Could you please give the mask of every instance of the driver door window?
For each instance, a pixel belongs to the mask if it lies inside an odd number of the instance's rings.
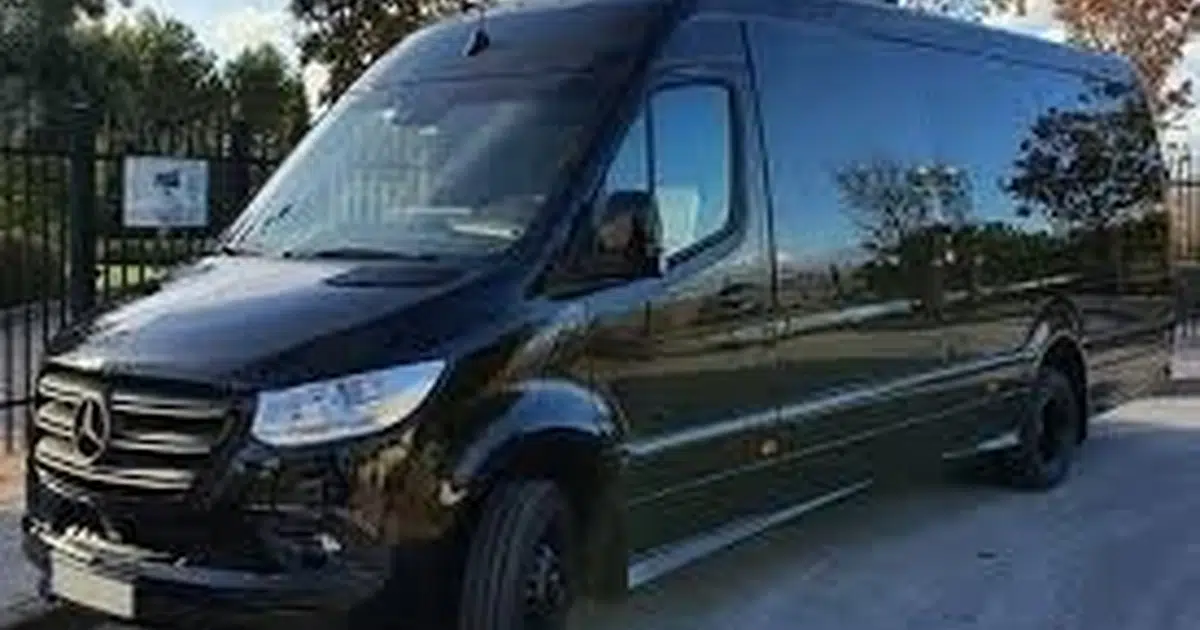
[[[730,223],[731,155],[730,92],[724,87],[713,84],[699,84],[664,89],[651,95],[643,112],[630,128],[623,144],[610,169],[605,187],[606,193],[621,190],[650,191],[658,205],[663,249],[670,262],[718,237]]]

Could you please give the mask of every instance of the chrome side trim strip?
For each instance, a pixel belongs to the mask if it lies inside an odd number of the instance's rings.
[[[957,366],[939,369],[874,387],[835,394],[811,402],[786,406],[778,410],[759,412],[703,425],[673,433],[647,438],[629,443],[623,449],[626,455],[636,458],[647,457],[663,452],[770,427],[777,422],[798,423],[808,418],[843,411],[893,398],[947,381],[1028,361],[1032,356],[1029,351],[996,357],[987,357]]]
[[[785,422],[794,422],[809,417],[859,407],[897,397],[909,393],[923,393],[929,388],[943,382],[959,379],[1021,363],[1029,359],[1028,353],[1021,353],[994,357],[986,357],[956,366],[938,369],[914,376],[898,380],[888,384],[868,389],[848,392],[810,403],[787,406],[781,409],[781,420]]]
[[[820,508],[842,500],[867,489],[873,484],[873,480],[866,480],[771,514],[749,517],[735,521],[710,532],[676,543],[672,543],[651,551],[634,560],[628,568],[627,579],[630,588],[636,588],[734,544]]]
[[[700,443],[746,432],[768,428],[778,423],[778,412],[768,411],[738,417],[728,420],[711,423],[680,431],[629,443],[624,447],[624,451],[630,456],[637,458],[652,456],[660,452],[681,448],[694,443]]]
[[[947,461],[965,459],[983,454],[1000,451],[1015,447],[1021,443],[1018,429],[1013,429],[995,437],[988,439],[968,448],[960,450],[947,452],[942,455],[942,459]]]

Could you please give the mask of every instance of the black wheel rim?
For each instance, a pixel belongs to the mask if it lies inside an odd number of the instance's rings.
[[[529,569],[525,581],[524,601],[525,615],[525,629],[530,630],[557,630],[565,627],[566,614],[570,603],[570,588],[560,542],[551,532],[547,532],[534,547]]]

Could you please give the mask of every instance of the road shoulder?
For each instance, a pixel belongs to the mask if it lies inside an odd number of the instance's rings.
[[[26,561],[21,550],[20,518],[23,507],[23,495],[22,490],[23,476],[23,457],[19,454],[0,454],[0,568],[0,627],[4,629],[22,627],[45,617],[54,609],[36,594],[36,573]]]

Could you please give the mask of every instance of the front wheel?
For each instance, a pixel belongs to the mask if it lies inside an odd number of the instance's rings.
[[[1061,484],[1069,474],[1079,443],[1083,418],[1082,406],[1068,378],[1060,371],[1046,366],[1039,371],[1031,402],[1019,427],[1019,445],[1002,454],[1000,464],[1004,481],[1016,487],[1035,490],[1048,490]]]
[[[520,481],[503,484],[493,490],[485,501],[479,523],[469,544],[458,622],[458,630],[564,630],[567,625],[567,616],[574,599],[575,552],[570,507],[558,487],[550,481]]]

